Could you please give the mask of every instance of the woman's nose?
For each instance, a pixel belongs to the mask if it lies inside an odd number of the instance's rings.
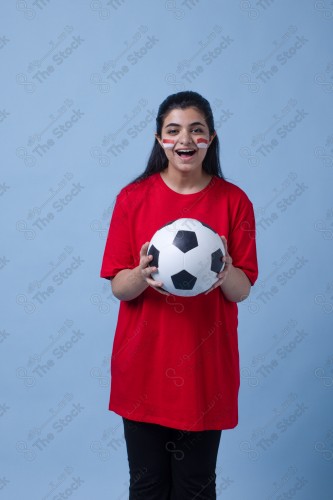
[[[187,131],[182,131],[180,137],[180,142],[183,144],[190,144],[192,142],[192,138],[190,133]]]

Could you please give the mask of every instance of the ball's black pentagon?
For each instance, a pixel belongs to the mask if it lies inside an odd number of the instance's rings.
[[[189,251],[198,246],[198,242],[196,234],[194,231],[183,230],[179,230],[176,235],[173,241],[173,245],[175,246],[184,253],[188,252]]]
[[[211,271],[218,273],[221,271],[223,264],[222,260],[223,254],[221,249],[219,249],[217,250],[211,254]]]
[[[205,223],[201,222],[201,224],[209,229],[215,233],[218,234],[212,227]]]
[[[192,290],[194,287],[197,280],[197,278],[185,270],[182,270],[176,274],[171,276],[171,279],[175,288],[179,290]]]
[[[149,264],[150,267],[158,267],[159,259],[159,255],[160,253],[158,249],[153,245],[151,245],[148,251],[148,255],[152,255],[153,257],[152,261]]]

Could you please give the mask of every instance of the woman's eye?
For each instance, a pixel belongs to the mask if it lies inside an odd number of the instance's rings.
[[[190,130],[190,133],[203,134],[206,132],[201,128],[195,128]],[[179,130],[177,129],[168,129],[166,133],[170,135],[174,135],[179,133]]]

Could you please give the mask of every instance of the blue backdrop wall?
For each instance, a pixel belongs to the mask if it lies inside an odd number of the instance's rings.
[[[116,195],[127,182],[143,171],[153,142],[154,120],[159,104],[167,95],[186,88],[202,93],[212,104],[221,145],[221,160],[226,177],[244,189],[254,204],[257,222],[260,275],[249,299],[239,306],[239,341],[241,368],[238,427],[222,433],[217,470],[217,495],[226,500],[280,500],[289,498],[329,500],[332,496],[333,434],[332,410],[333,378],[332,320],[333,312],[332,242],[333,238],[333,134],[332,111],[333,81],[333,6],[328,0],[178,1],[82,0],[69,1],[26,0],[0,3],[0,37],[1,88],[0,99],[1,166],[0,189],[2,231],[0,260],[1,280],[1,393],[0,397],[1,443],[0,497],[6,499],[126,499],[128,495],[128,465],[121,417],[107,410],[110,384],[109,363],[119,303],[111,294],[109,283],[98,276],[108,227]]]

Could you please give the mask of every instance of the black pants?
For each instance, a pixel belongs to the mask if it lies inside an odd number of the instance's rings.
[[[191,431],[185,431],[174,429],[156,424],[132,421],[123,417],[124,433],[127,449],[130,477],[129,500],[211,500],[216,499],[216,465],[218,451],[222,430]]]

